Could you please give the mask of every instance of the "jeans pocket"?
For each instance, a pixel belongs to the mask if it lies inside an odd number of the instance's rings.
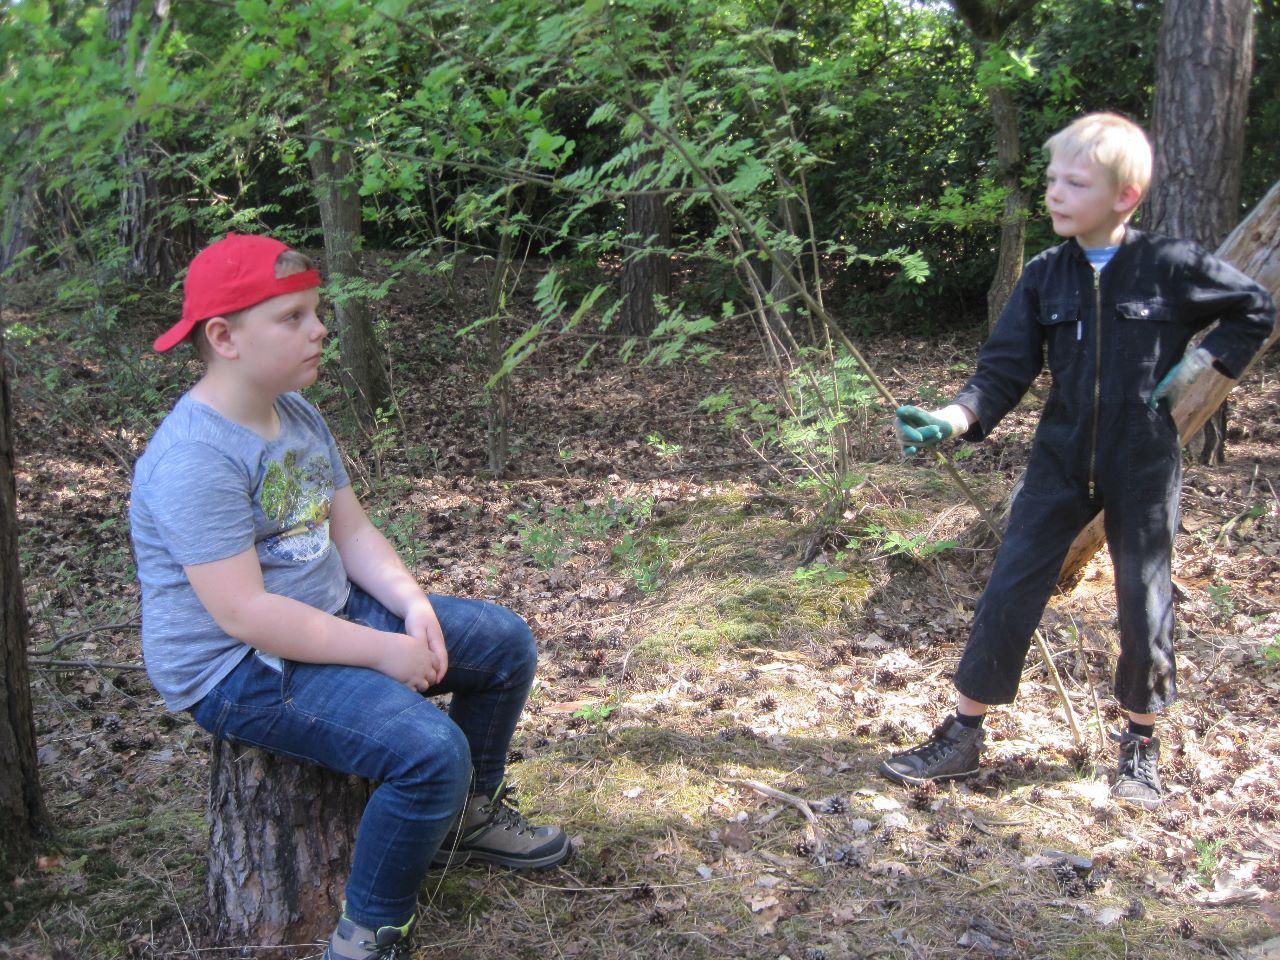
[[[280,698],[283,705],[287,707],[291,704],[290,687],[290,683],[294,670],[294,665],[292,661],[282,658],[280,666]]]

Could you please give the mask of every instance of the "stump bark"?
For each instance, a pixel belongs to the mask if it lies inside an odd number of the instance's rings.
[[[252,956],[261,960],[288,960],[317,953],[315,944],[328,936],[342,903],[344,886],[351,863],[356,830],[372,787],[365,781],[227,741],[215,740],[211,751],[208,814],[210,826],[207,889],[213,941],[217,947],[252,947]]]

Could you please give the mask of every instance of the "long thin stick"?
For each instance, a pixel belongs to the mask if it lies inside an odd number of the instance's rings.
[[[1080,729],[1072,707],[1051,653],[1040,629],[1034,631],[1034,638],[1050,677],[1061,699],[1071,732],[1075,743],[1077,747],[1083,747],[1084,743]]]
[[[1079,624],[1075,622],[1073,617],[1073,631],[1075,635],[1077,648],[1081,663],[1091,696],[1100,745],[1105,749],[1107,736],[1095,685],[1092,681],[1086,652],[1083,641],[1083,636]]]

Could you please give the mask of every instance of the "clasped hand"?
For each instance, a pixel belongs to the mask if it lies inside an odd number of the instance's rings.
[[[388,635],[387,651],[382,671],[421,693],[444,680],[448,667],[448,656],[439,622],[428,600],[424,597],[422,602],[413,604],[405,614],[405,633]]]

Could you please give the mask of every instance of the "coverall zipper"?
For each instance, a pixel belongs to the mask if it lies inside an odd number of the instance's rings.
[[[1101,374],[1102,352],[1101,305],[1100,276],[1098,271],[1093,270],[1093,279],[1095,318],[1095,359],[1094,400],[1088,492],[1091,501],[1095,498],[1096,458],[1100,419]]]

